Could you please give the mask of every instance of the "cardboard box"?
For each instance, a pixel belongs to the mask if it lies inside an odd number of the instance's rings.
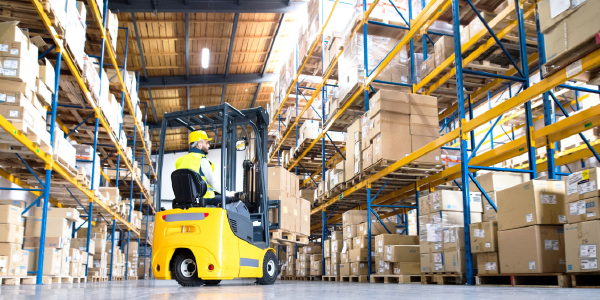
[[[443,251],[443,264],[445,272],[459,272],[463,273],[467,271],[466,270],[465,263],[466,265],[465,251]]]
[[[504,172],[489,172],[487,173],[479,174],[476,178],[478,182],[485,192],[489,194],[495,191],[501,190],[529,181],[529,174],[524,173]],[[476,185],[470,180],[469,187],[470,191],[479,191]]]
[[[71,235],[70,222],[63,218],[58,218],[48,217],[46,227],[46,237],[63,237],[67,238]],[[25,236],[36,237],[40,237],[41,233],[42,219],[34,216],[26,217]]]
[[[400,135],[410,135],[410,118],[408,114],[403,114],[387,111],[380,111],[375,116],[371,118],[368,139],[371,140],[378,136],[381,133],[392,133]]]
[[[468,42],[470,40],[471,36],[469,29],[469,26],[465,26],[461,28],[460,33],[461,42],[461,46]]]
[[[479,275],[500,274],[500,265],[498,257],[498,252],[488,252],[486,253],[477,253],[476,255],[477,267]]]
[[[565,211],[567,212],[567,223],[574,223],[586,221],[595,220],[600,218],[600,206],[599,208],[600,197],[595,197],[591,198],[588,198],[584,200],[578,200],[571,202],[566,203]]]
[[[384,253],[386,249],[385,248],[389,245],[419,245],[419,236],[413,236],[394,234],[380,234],[375,237],[376,249],[375,249],[377,253]]]
[[[353,238],[353,244],[352,248],[354,249],[365,248],[363,249],[368,249],[368,238],[365,236],[361,236]],[[374,250],[375,246],[374,236],[371,240],[371,249]]]
[[[320,254],[322,253],[322,249],[321,246],[314,246],[311,245],[303,247],[304,249],[304,253],[307,254]]]
[[[376,94],[369,99],[369,115],[372,119],[381,111],[385,111],[398,114],[402,114],[406,115],[410,114],[409,94],[403,93],[395,90],[391,90],[379,89]]]
[[[23,244],[24,227],[19,225],[11,224],[0,224],[0,243],[6,243]]]
[[[450,57],[455,54],[454,51],[454,41],[453,37],[447,36],[443,36],[434,44],[434,49],[435,65],[440,66],[444,61]]]
[[[431,209],[432,207],[431,203],[430,194],[427,194],[427,195],[419,197],[419,216],[421,216],[426,215],[431,213]]]
[[[445,211],[464,211],[462,193],[461,191],[441,190],[430,193],[431,203],[432,212]],[[481,193],[475,192],[470,192],[470,212],[483,212],[482,202],[481,197]]]
[[[443,252],[450,251],[459,251],[465,249],[464,227],[452,227],[448,228],[443,228]]]
[[[348,127],[347,132],[348,133],[346,143],[346,152],[345,156],[348,158],[344,160],[344,168],[345,178],[349,179],[353,177],[355,173],[354,169],[355,165],[355,157],[360,154],[360,149],[355,150],[356,142],[360,143],[362,135],[361,124],[361,119],[356,120]],[[360,166],[360,170],[362,170],[362,166]]]
[[[446,272],[444,258],[444,253],[442,252],[440,253],[432,253],[430,257],[430,264],[433,272]]]
[[[360,248],[358,249],[353,249],[349,251],[348,259],[350,263],[357,262],[364,262],[368,261],[368,256],[370,252],[368,249]]]
[[[74,208],[64,208],[52,207],[48,207],[47,214],[48,217],[59,218],[64,218],[71,221],[79,221],[79,212]],[[42,218],[43,214],[43,208],[39,207],[33,207],[33,216],[35,217]]]
[[[421,272],[426,273],[433,272],[432,254],[428,253],[421,253],[420,256],[420,260]]]
[[[329,258],[332,264],[340,264],[342,262],[341,255],[342,257],[341,253],[339,253],[333,252],[335,253],[331,253],[331,257]]]
[[[574,224],[568,224],[564,225],[564,235],[566,248],[565,253],[566,258],[567,272],[598,272],[598,256],[597,247],[600,243],[600,220],[594,220],[592,221],[587,221]]]
[[[566,177],[566,199],[565,197],[567,203],[572,202],[578,200],[583,200],[589,198],[596,197],[600,197],[600,191],[598,186],[599,182],[599,173],[600,168],[592,168],[576,172]]]
[[[541,225],[535,225],[509,230],[498,231],[499,259],[501,263],[501,272],[506,274],[517,273],[561,273],[566,271],[565,258],[565,252],[564,231],[563,226]]]
[[[421,65],[421,76],[424,78],[432,72],[435,68],[435,59],[433,56],[429,56]]]
[[[22,255],[21,246],[20,244],[6,243],[0,243],[0,256],[7,256],[7,271],[8,275],[20,275],[20,270]]]
[[[359,224],[367,221],[368,217],[368,211],[366,210],[348,210],[350,211],[346,211],[343,215],[343,224],[344,226],[351,225],[359,225]]]
[[[343,264],[339,264],[339,275],[342,276],[350,276],[351,272],[351,264],[349,263],[341,263]]]
[[[300,208],[300,213],[299,228],[299,232],[304,235],[309,236],[310,234],[310,221],[311,205],[310,201],[303,199],[299,198]]]
[[[341,261],[341,263],[347,263],[351,262],[349,260],[349,250],[352,250],[348,248],[346,252],[342,252],[340,255]]]
[[[498,244],[497,234],[498,228],[498,221],[490,221],[488,222],[476,223],[470,225],[470,230],[471,250],[473,253],[494,252],[498,251],[497,243]]]
[[[372,220],[371,225],[371,237],[374,238],[374,236],[381,234],[400,234],[403,229],[395,227],[399,224],[393,222],[383,222],[384,226],[383,224],[377,220]],[[362,237],[366,237],[368,234],[368,222],[358,224],[358,236]]]
[[[350,239],[354,238],[358,236],[358,225],[347,225],[349,226],[344,226],[344,238],[346,239]],[[350,243],[351,245],[351,242]]]
[[[353,262],[350,264],[351,270],[351,275],[355,276],[360,275],[369,275],[368,264],[367,262]]]
[[[332,231],[330,235],[330,237],[332,241],[339,240],[343,240],[343,231]]]
[[[564,224],[567,222],[565,210],[565,185],[563,181],[551,180],[533,180],[503,190],[497,191],[496,196],[501,203],[498,207],[498,230],[507,230],[532,225],[553,225]]]
[[[289,182],[287,177],[289,173],[287,170],[282,167],[268,167],[268,178],[267,176],[268,183],[268,190],[275,190],[288,191],[288,182]]]
[[[48,248],[56,248],[60,249],[64,247],[67,239],[65,239],[61,237],[46,237],[45,240],[45,247]],[[39,248],[40,246],[40,237],[34,237],[24,236],[23,241],[23,247],[32,248]],[[78,239],[74,239],[72,240],[76,240]]]
[[[372,148],[373,148],[370,144],[369,146],[362,150],[362,160],[363,170],[364,170],[373,164],[373,152]]]
[[[410,130],[412,135],[428,136],[433,137],[439,137],[439,124],[438,117],[427,116],[421,115],[410,115]]]
[[[411,135],[411,139],[412,153],[422,148],[431,142],[435,141],[438,137],[427,136],[415,135]],[[417,161],[422,162],[434,163],[441,164],[440,157],[441,150],[437,149],[432,151],[417,159]]]
[[[389,245],[386,247],[386,251],[384,255],[383,260],[389,262],[420,262],[420,253],[418,245]]]
[[[399,160],[409,155],[412,151],[411,136],[407,134],[405,135],[400,135],[390,132],[382,132],[377,135],[373,140],[373,144],[371,146],[372,152],[373,162],[376,162],[382,159],[393,160]],[[364,160],[363,161],[363,169],[366,168]],[[398,143],[399,140],[403,141],[402,143]]]
[[[437,98],[430,96],[418,94],[409,94],[410,110],[410,115],[416,115],[437,117],[438,113]]]
[[[396,275],[416,275],[421,274],[421,269],[420,256],[419,258],[419,262],[399,262],[393,263],[393,274]]]
[[[0,223],[4,224],[8,224],[21,225],[21,227],[23,223],[21,213],[22,215],[23,209],[22,208],[10,205],[0,205]]]

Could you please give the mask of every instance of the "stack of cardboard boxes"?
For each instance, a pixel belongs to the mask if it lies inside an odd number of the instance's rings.
[[[465,250],[463,205],[462,192],[458,191],[442,189],[437,190],[419,198],[419,219],[420,241],[421,265],[421,272],[425,273],[440,272],[465,272]],[[471,222],[477,223],[482,221],[482,207],[481,194],[477,192],[471,192],[470,199],[470,212]]]
[[[0,205],[0,275],[21,276],[26,276],[30,253],[21,249],[24,239],[24,231],[23,222],[21,216],[23,209],[12,205]]]
[[[567,272],[598,272],[598,260],[597,247],[600,243],[600,214],[599,203],[600,199],[599,180],[600,168],[593,168],[576,172],[570,175],[566,179],[565,212],[567,216],[567,224],[564,225],[565,245],[565,251]]]
[[[289,276],[296,276],[297,265],[296,252],[295,245],[287,245],[286,250],[286,259],[284,263],[283,264],[285,267],[285,273],[282,273],[282,275]]]
[[[343,231],[332,231],[330,238],[325,241],[325,259],[326,263],[325,268],[327,276],[340,276],[339,269],[340,271],[340,265],[342,261],[341,256],[342,251],[348,251],[344,248],[343,235]]]
[[[271,200],[281,200],[281,205],[280,209],[270,209],[269,214],[269,223],[280,223],[280,229],[302,234],[306,236],[310,235],[310,202],[299,197],[299,181],[298,176],[292,174],[282,167],[268,167],[268,198]]]
[[[394,234],[380,234],[375,237],[375,257],[376,273],[382,275],[403,275],[420,274],[420,261],[419,240],[418,236],[414,236]]]
[[[323,275],[323,258],[322,253],[323,249],[319,244],[311,242],[308,246],[298,247],[298,257],[296,261],[296,276],[319,276]],[[289,252],[290,253],[294,253],[293,251]],[[289,263],[289,257],[288,260]]]
[[[508,274],[515,273],[560,273],[566,271],[565,256],[564,226],[567,222],[565,198],[565,182],[557,180],[532,180],[495,192],[498,203],[498,243],[500,272]]]
[[[128,272],[127,276],[133,276],[137,277],[138,275],[138,263],[139,243],[136,241],[130,240],[129,242],[128,249],[127,272]]]

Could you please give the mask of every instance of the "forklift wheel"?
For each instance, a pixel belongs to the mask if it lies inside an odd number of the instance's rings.
[[[205,280],[204,283],[204,285],[209,286],[214,286],[218,285],[221,281],[222,280]]]
[[[187,251],[178,254],[174,259],[173,273],[175,274],[175,278],[178,283],[182,286],[186,287],[193,286],[200,286],[204,284],[204,281],[198,277],[197,267],[194,256],[191,252]]]
[[[277,275],[277,260],[275,254],[270,251],[267,251],[264,258],[263,263],[263,274],[262,278],[257,278],[257,283],[261,285],[272,285],[276,281]]]

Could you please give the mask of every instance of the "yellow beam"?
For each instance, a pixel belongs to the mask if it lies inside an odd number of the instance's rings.
[[[339,153],[335,153],[326,163],[326,167],[328,168],[333,164],[335,164],[339,162],[342,157],[341,157]],[[313,184],[313,182],[310,177],[306,179],[305,179],[300,186],[300,188],[304,187],[305,186],[309,186]],[[318,170],[312,174],[311,173],[311,177],[315,180],[317,180],[321,178],[319,176],[317,179],[317,175],[320,175],[322,170]],[[347,147],[344,147],[340,149],[341,152],[345,152],[346,148]]]
[[[101,170],[100,171],[101,174],[107,182],[109,185],[111,181],[109,177]]]

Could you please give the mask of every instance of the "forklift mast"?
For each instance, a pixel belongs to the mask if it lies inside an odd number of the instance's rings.
[[[267,134],[269,118],[265,110],[261,107],[247,109],[239,111],[229,104],[225,103],[217,106],[168,113],[164,113],[161,129],[158,156],[156,194],[158,201],[158,207],[161,207],[161,186],[166,130],[174,128],[187,128],[190,132],[198,130],[215,133],[211,148],[221,148],[221,166],[215,165],[221,169],[221,183],[222,191],[239,191],[236,186],[237,158],[237,152],[245,150],[250,145],[248,151],[253,157],[248,157],[242,162],[243,180],[242,192],[236,193],[237,197],[244,202],[250,214],[250,220],[253,227],[253,245],[264,249],[269,247],[269,228],[274,226],[269,223],[268,213],[270,204],[267,198]],[[226,208],[224,196],[221,207]]]

